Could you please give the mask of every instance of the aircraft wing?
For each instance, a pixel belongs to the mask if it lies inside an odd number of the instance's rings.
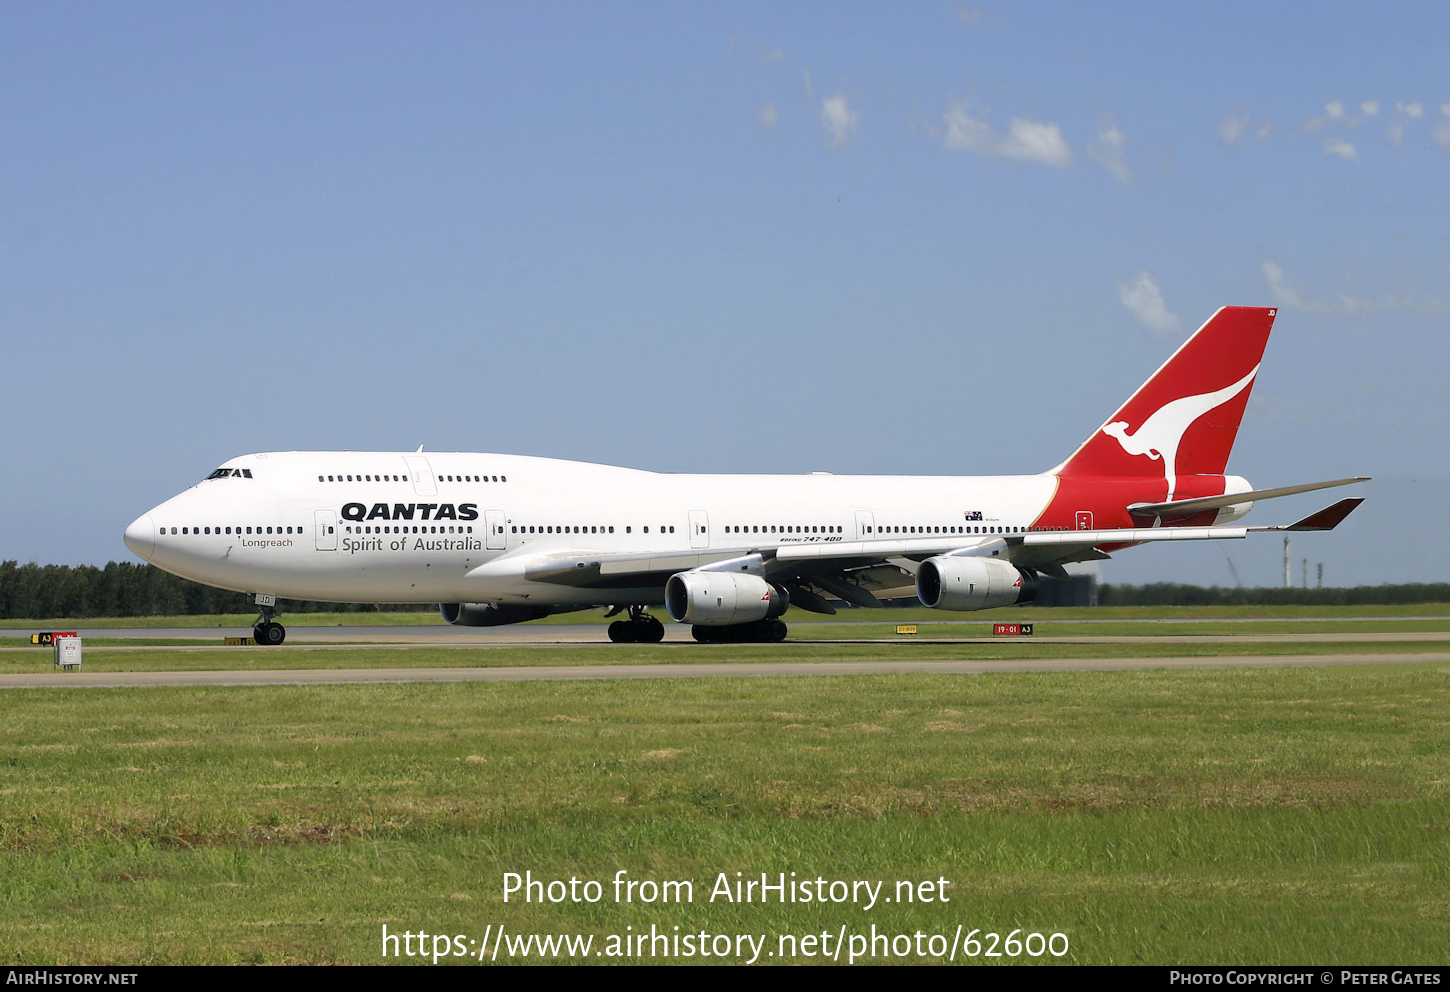
[[[1142,516],[1168,516],[1189,515],[1209,509],[1214,509],[1368,481],[1370,477],[1356,477],[1332,481],[1284,487],[1218,496],[1180,500],[1154,504],[1135,504],[1128,507],[1131,514]]]
[[[1364,500],[1351,497],[1288,525],[1125,528],[980,536],[934,535],[928,537],[790,545],[775,548],[731,547],[660,553],[634,554],[584,550],[497,559],[469,573],[481,577],[508,568],[531,581],[599,590],[603,602],[611,589],[635,589],[663,584],[671,574],[697,569],[746,571],[792,586],[793,601],[802,588],[811,597],[810,587],[859,606],[877,606],[876,597],[908,590],[918,562],[940,555],[998,557],[1024,567],[1060,576],[1063,563],[1109,558],[1107,551],[1154,541],[1244,540],[1251,532],[1332,530]]]

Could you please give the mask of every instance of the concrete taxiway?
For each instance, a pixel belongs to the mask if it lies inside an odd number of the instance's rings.
[[[1450,642],[1450,631],[1410,631],[1322,633],[1253,633],[1251,628],[1235,634],[1154,634],[1147,624],[1142,634],[998,637],[959,633],[953,624],[918,624],[919,634],[885,638],[852,638],[854,623],[799,624],[813,627],[810,642],[795,640],[787,643],[880,645],[938,643],[1140,644],[1150,640],[1162,644]],[[286,644],[262,649],[275,652],[295,648],[328,646],[431,647],[436,648],[546,646],[608,643],[607,624],[531,624],[489,628],[441,626],[382,626],[288,627]],[[212,641],[219,650],[225,637],[251,637],[251,628],[81,628],[76,630],[84,639]],[[688,624],[666,624],[666,643],[694,643]],[[0,636],[29,637],[31,630],[0,631]],[[839,637],[821,638],[822,631],[841,628]],[[192,644],[184,647],[193,650],[204,645]],[[0,650],[33,650],[25,647]],[[165,649],[147,645],[146,650]]]
[[[604,665],[420,669],[327,669],[248,671],[99,672],[0,674],[0,688],[190,686],[242,686],[374,683],[580,680],[724,677],[783,677],[906,674],[951,674],[964,675],[1017,672],[1077,672],[1167,669],[1223,669],[1418,664],[1450,661],[1450,652],[1418,652],[1389,654],[1358,653],[1325,655],[985,661],[887,660],[819,662],[767,662]]]

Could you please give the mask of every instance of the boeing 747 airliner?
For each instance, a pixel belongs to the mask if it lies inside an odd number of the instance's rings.
[[[613,641],[659,641],[665,630],[645,607],[662,604],[701,641],[782,640],[787,607],[832,614],[840,603],[864,608],[913,591],[928,608],[969,612],[1031,601],[1039,575],[1062,577],[1065,564],[1107,558],[1114,551],[1151,541],[1242,539],[1252,531],[1331,530],[1363,500],[1348,498],[1291,525],[1233,526],[1259,500],[1364,481],[1357,478],[1255,491],[1243,478],[1224,474],[1276,312],[1273,308],[1223,307],[1061,465],[1039,475],[995,477],[769,476],[672,475],[536,457],[458,453],[273,452],[231,458],[195,486],[138,517],[125,531],[125,543],[136,555],[178,576],[253,595],[260,611],[254,634],[259,644],[282,644],[286,632],[276,619],[278,598],[347,602],[436,603],[450,623],[490,627],[598,606],[626,616],[609,627]]]

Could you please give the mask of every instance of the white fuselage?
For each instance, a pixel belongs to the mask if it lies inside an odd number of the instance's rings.
[[[1039,519],[1059,486],[1056,476],[960,477],[669,475],[601,465],[523,456],[457,453],[274,452],[231,459],[210,478],[155,507],[126,529],[126,543],[137,555],[167,571],[210,585],[243,592],[322,601],[407,603],[490,602],[541,605],[660,602],[663,592],[658,583],[603,591],[533,581],[524,572],[550,554],[663,554],[894,539],[925,534],[1019,533]]]

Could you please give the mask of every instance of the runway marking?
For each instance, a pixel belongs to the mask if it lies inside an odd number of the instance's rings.
[[[1245,668],[1320,667],[1354,665],[1399,665],[1450,661],[1450,652],[1420,653],[1112,659],[1072,659],[1004,661],[916,661],[802,662],[668,665],[566,666],[424,669],[365,669],[241,671],[31,673],[0,675],[0,688],[187,686],[238,686],[434,682],[775,677],[901,674],[987,674],[1021,672],[1069,672]]]

